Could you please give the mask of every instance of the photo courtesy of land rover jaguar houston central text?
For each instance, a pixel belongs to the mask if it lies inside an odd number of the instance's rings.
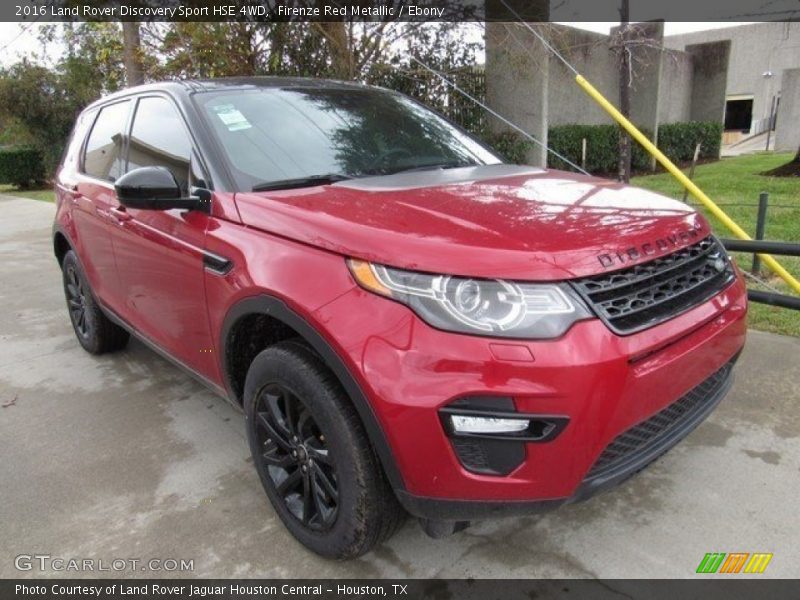
[[[131,333],[242,409],[255,467],[277,515],[299,541],[322,556],[356,557],[392,535],[411,513],[431,536],[445,536],[476,520],[532,513],[583,500],[632,476],[676,444],[709,415],[731,386],[733,366],[745,342],[747,303],[742,277],[702,216],[681,202],[607,180],[560,171],[505,164],[489,147],[402,94],[357,84],[305,79],[252,78],[162,83],[131,88],[95,102],[79,116],[57,176],[57,209],[53,237],[72,325],[81,347],[96,354],[122,349]]]

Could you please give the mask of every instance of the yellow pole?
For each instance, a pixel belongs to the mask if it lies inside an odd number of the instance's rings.
[[[644,135],[595,88],[583,77],[578,74],[575,80],[584,90],[593,99],[640,144],[695,197],[737,237],[744,240],[753,239],[676,166]],[[764,264],[784,280],[795,292],[800,293],[800,282],[795,278],[779,263],[771,255],[759,254]]]

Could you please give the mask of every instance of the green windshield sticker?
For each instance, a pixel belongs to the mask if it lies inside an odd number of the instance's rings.
[[[235,131],[252,128],[252,126],[243,114],[231,104],[214,106],[213,109],[219,118],[229,131]]]

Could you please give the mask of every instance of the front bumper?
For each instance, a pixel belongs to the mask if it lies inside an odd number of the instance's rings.
[[[680,440],[709,414],[730,386],[730,367],[745,341],[746,291],[740,279],[712,299],[669,321],[631,336],[616,336],[598,319],[576,323],[561,339],[544,341],[499,340],[442,332],[429,327],[404,306],[356,288],[317,311],[314,315],[365,393],[383,429],[403,483],[395,487],[399,499],[412,514],[428,518],[460,520],[534,512],[586,498],[631,476]],[[520,465],[504,477],[477,473],[464,469],[440,420],[439,409],[462,397],[512,398],[517,412],[564,416],[570,421],[553,441],[525,444],[525,456]],[[665,410],[723,370],[722,381],[689,417],[612,469],[592,470],[605,450],[623,434]]]

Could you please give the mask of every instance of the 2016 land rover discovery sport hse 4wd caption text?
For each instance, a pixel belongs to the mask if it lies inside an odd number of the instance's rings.
[[[380,88],[321,80],[259,78],[163,83],[128,89],[97,101],[80,115],[57,176],[57,211],[53,239],[72,323],[80,345],[95,354],[121,349],[132,333],[244,410],[250,447],[262,484],[278,516],[297,539],[318,554],[342,558],[360,555],[393,533],[407,513],[418,517],[429,534],[440,535],[472,520],[537,511],[586,498],[635,474],[682,438],[709,414],[730,387],[733,365],[745,341],[746,294],[742,279],[703,217],[680,202],[614,182],[566,172],[506,164],[481,142],[409,98]]]

